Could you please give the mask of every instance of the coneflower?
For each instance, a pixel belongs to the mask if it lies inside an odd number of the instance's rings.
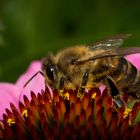
[[[70,91],[64,91],[66,95],[67,99],[62,98],[57,91],[53,91],[53,96],[52,98],[48,88],[46,86],[46,90],[39,93],[36,96],[34,92],[31,92],[31,98],[30,102],[24,94],[24,102],[19,102],[19,110],[14,104],[10,103],[11,110],[7,109],[5,114],[3,114],[3,119],[1,122],[1,126],[0,133],[1,139],[10,139],[8,140],[21,139],[25,140],[28,139],[40,140],[49,139],[104,139],[113,139],[111,140],[118,139],[140,139],[140,123],[136,123],[136,117],[140,109],[140,103],[135,103],[128,115],[124,117],[125,109],[121,108],[116,111],[114,108],[112,101],[112,97],[108,95],[106,88],[101,95],[99,88],[93,88],[84,94],[84,98],[80,99],[75,95],[77,95],[77,91],[68,90]]]

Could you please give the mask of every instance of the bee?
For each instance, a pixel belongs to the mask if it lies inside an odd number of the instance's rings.
[[[79,90],[77,96],[82,98],[85,91],[86,86],[89,85],[92,87],[98,87],[102,84],[109,85],[111,91],[111,95],[114,99],[117,106],[120,107],[125,106],[119,97],[119,94],[123,91],[128,91],[127,93],[132,96],[138,98],[140,97],[140,73],[135,66],[126,60],[123,56],[126,55],[136,53],[140,53],[140,47],[123,48],[121,47],[125,39],[131,35],[129,34],[120,34],[118,35],[112,36],[102,40],[90,45],[82,45],[66,48],[60,51],[55,55],[51,53],[44,57],[42,61],[42,75],[44,75],[46,84],[57,90],[65,89],[67,90],[71,89],[76,90],[79,86]]]

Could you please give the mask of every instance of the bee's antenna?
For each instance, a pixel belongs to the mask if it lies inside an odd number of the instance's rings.
[[[37,72],[24,84],[23,88],[24,88],[28,85],[31,80],[39,74],[40,74],[44,77],[46,76],[42,73],[44,72],[39,71]]]

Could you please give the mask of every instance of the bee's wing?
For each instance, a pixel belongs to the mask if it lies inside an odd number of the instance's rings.
[[[132,47],[130,48],[119,48],[115,50],[107,50],[101,53],[102,54],[98,54],[94,56],[92,56],[90,57],[85,59],[79,60],[76,61],[75,64],[79,64],[84,63],[90,61],[91,61],[102,58],[111,57],[121,57],[127,55],[138,53],[140,53],[140,47]]]
[[[100,49],[109,50],[114,50],[121,46],[123,44],[124,40],[125,39],[129,37],[130,36],[132,35],[130,34],[117,34],[119,35],[112,36],[104,39],[93,44],[89,46],[89,49],[92,51]]]
[[[81,58],[80,58],[73,63],[77,64],[82,63],[93,60],[106,57],[120,56],[130,54],[132,53],[132,49],[120,48],[119,47],[123,44],[124,40],[130,36],[132,35],[130,34],[120,34],[116,35],[106,38],[91,45],[87,46],[89,48],[89,52],[94,52],[94,51],[97,53],[94,53],[91,55],[88,54],[84,56]],[[135,49],[137,50],[136,47]]]

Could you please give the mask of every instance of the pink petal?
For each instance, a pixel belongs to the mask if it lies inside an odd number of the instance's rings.
[[[7,113],[5,111],[6,108],[10,109],[10,105],[11,101],[18,109],[18,100],[20,93],[19,89],[14,85],[9,83],[0,83],[0,121],[2,118],[3,113]]]
[[[140,70],[140,53],[136,53],[138,54],[134,54],[125,56],[126,59],[133,64],[136,68]]]
[[[39,74],[32,79],[27,85],[24,89],[23,87],[28,80],[37,72],[41,70],[41,62],[39,61],[33,61],[30,65],[27,71],[22,75],[20,77],[17,81],[16,84],[19,88],[21,92],[21,94],[19,100],[23,101],[23,95],[26,95],[30,101],[31,98],[30,93],[32,91],[34,91],[35,94],[39,94],[37,93],[41,92],[42,88],[44,91],[45,89],[44,77],[40,74]]]

